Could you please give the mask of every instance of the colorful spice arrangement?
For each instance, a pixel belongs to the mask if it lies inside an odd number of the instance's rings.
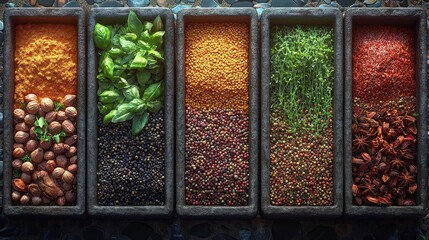
[[[414,35],[413,30],[403,27],[383,26],[379,25],[371,26],[359,25],[353,28],[353,111],[352,134],[353,154],[352,163],[353,182],[352,184],[353,204],[358,205],[416,205],[417,179],[416,142],[417,132],[415,106],[416,102],[415,93],[415,62]]]
[[[185,98],[186,111],[185,156],[185,201],[187,205],[247,205],[249,196],[249,149],[248,145],[249,131],[249,124],[248,107],[249,103],[248,84],[248,67],[249,25],[240,23],[191,23],[186,26],[185,39],[185,83],[186,87]]]
[[[75,107],[76,95],[65,95],[62,103],[54,103],[50,98],[44,98],[40,99],[34,94],[29,94],[25,96],[25,108],[16,108],[13,113],[14,117],[15,129],[13,149],[13,159],[12,164],[13,172],[12,189],[13,187],[12,200],[15,204],[28,205],[74,205],[76,202],[76,176],[78,168],[77,161],[77,144],[76,125],[77,111]]]
[[[77,88],[77,29],[76,25],[59,24],[17,24],[15,32],[15,107],[20,107],[19,103],[23,103],[24,96],[31,93],[35,94],[40,98],[48,97],[55,101],[61,102],[63,97],[68,94],[76,94]]]
[[[105,26],[97,23],[94,30],[94,43],[100,51],[98,82],[98,108],[100,112],[99,121],[97,187],[98,204],[103,205],[164,205],[165,186],[164,152],[165,142],[163,112],[164,58],[163,54],[164,28],[160,16],[156,17],[153,22],[141,22],[134,11],[130,11],[126,25]]]
[[[334,49],[333,30],[329,28],[306,26],[289,27],[285,26],[274,26],[271,31],[271,68],[270,89],[271,95],[270,120],[271,124],[270,135],[270,199],[272,205],[285,205],[289,206],[310,205],[331,205],[333,201],[333,120],[332,107],[334,62]]]

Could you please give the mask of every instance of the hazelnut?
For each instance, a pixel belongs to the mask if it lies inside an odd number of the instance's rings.
[[[15,159],[12,161],[12,165],[13,169],[20,170],[23,163],[24,162],[20,159]]]
[[[45,115],[46,122],[47,121],[49,123],[50,123],[56,120],[57,114],[57,112],[53,111],[49,112]]]
[[[67,183],[72,184],[74,183],[75,179],[74,175],[70,172],[66,170],[63,174],[62,177],[62,181]]]
[[[62,128],[65,133],[70,134],[74,134],[76,130],[74,125],[73,124],[70,120],[64,120],[62,123]]]
[[[62,186],[65,191],[69,191],[73,190],[73,185],[68,183],[63,183]]]
[[[65,171],[63,168],[59,167],[58,167],[54,169],[52,173],[52,176],[56,179],[61,179]]]
[[[53,101],[49,98],[42,98],[41,101],[41,105],[40,103],[42,111],[46,113],[50,112],[54,110],[54,105]]]
[[[74,174],[76,174],[78,169],[77,166],[77,164],[70,164],[67,168],[68,171]]]
[[[58,122],[56,121],[54,121],[50,123],[49,126],[49,132],[54,135],[55,134],[57,134],[61,132],[62,125]]]
[[[43,149],[39,147],[40,148],[38,148],[33,151],[32,151],[30,155],[33,162],[38,163],[42,162],[44,154],[44,153]]]
[[[44,117],[46,113],[40,108],[37,114],[39,117]]]
[[[18,109],[20,108],[16,109],[13,112],[14,118],[19,120],[23,120],[25,116],[25,111],[22,109]]]
[[[18,143],[14,143],[13,146],[13,148],[23,148],[24,149],[25,148],[24,144]]]
[[[76,199],[76,194],[72,191],[67,191],[65,194],[65,198],[68,204],[69,203],[75,203]]]
[[[47,162],[46,161],[42,161],[42,162],[37,164],[37,170],[41,171],[42,170],[46,171]]]
[[[26,195],[22,195],[20,199],[20,204],[24,205],[28,205],[30,202],[30,198]]]
[[[25,114],[24,121],[25,123],[29,125],[33,125],[35,121],[36,117],[35,115],[31,114],[27,114],[26,116]]]
[[[31,101],[27,104],[26,108],[28,113],[33,114],[37,114],[39,112],[40,106],[38,102],[36,101]]]
[[[21,176],[21,180],[25,182],[26,184],[30,184],[32,181],[32,176],[30,174],[26,173],[22,173]]]
[[[25,122],[19,122],[21,123],[17,123],[15,126],[15,131],[19,131],[28,132],[30,128],[29,128]]]
[[[42,198],[42,203],[46,205],[50,205],[51,204],[51,200],[47,197],[45,196],[40,197]]]
[[[58,154],[62,154],[66,151],[64,147],[64,144],[62,143],[56,143],[53,145],[53,149],[52,149],[54,153]]]
[[[33,183],[28,185],[28,190],[34,198],[35,197],[40,197],[41,195],[41,190],[39,186],[37,184]]]
[[[28,103],[29,102],[34,101],[38,101],[38,99],[36,95],[31,93],[29,94],[28,94],[24,97],[24,101]]]
[[[76,118],[77,114],[77,111],[75,107],[69,106],[71,107],[67,107],[65,110],[65,113],[67,117],[72,119]]]
[[[44,159],[47,160],[52,160],[56,157],[55,156],[54,152],[50,151],[46,151],[44,154]]]
[[[32,197],[31,199],[32,205],[36,205],[36,206],[41,204],[42,202],[42,198],[40,197]]]
[[[64,206],[66,202],[66,200],[64,196],[57,198],[56,203],[58,206]]]
[[[65,155],[67,156],[65,157],[71,157],[75,155],[76,155],[77,151],[77,148],[75,146],[71,146],[68,151],[67,151]]]
[[[65,107],[69,107],[74,105],[76,101],[76,95],[66,95],[63,100],[63,104]]]
[[[33,127],[35,126],[31,127],[29,132],[30,136],[31,137],[35,139],[36,138],[37,138],[34,132],[35,127]]]
[[[57,166],[54,160],[48,160],[46,163],[46,168],[45,166],[46,171],[50,173],[51,172],[57,167]]]
[[[24,162],[21,167],[21,171],[25,173],[31,173],[34,169],[34,165],[30,162]]]
[[[36,140],[32,139],[28,141],[25,146],[26,150],[30,152],[34,151],[37,147],[38,149],[38,142]]]
[[[59,167],[66,168],[67,164],[67,160],[66,156],[62,155],[58,155],[55,160],[56,163]]]
[[[52,145],[52,141],[51,139],[48,141],[40,141],[40,147],[45,150],[48,150]]]
[[[21,197],[21,193],[17,192],[18,191],[13,191],[12,194],[12,200],[13,202],[17,202],[19,201]]]
[[[16,158],[22,158],[25,154],[25,150],[22,148],[15,148],[13,151],[13,157]]]
[[[24,143],[28,141],[30,136],[29,133],[21,131],[17,131],[19,132],[16,132],[14,138],[15,142],[20,143]]]
[[[57,114],[57,121],[63,121],[67,119],[67,117],[64,111],[58,111]]]
[[[68,146],[72,146],[76,144],[77,140],[77,135],[73,135],[66,137],[64,141],[64,143],[70,145]]]
[[[14,190],[22,193],[26,193],[28,189],[27,188],[26,184],[25,183],[22,179],[16,178],[12,180],[12,186]]]
[[[74,156],[69,159],[71,165],[72,164],[76,164],[78,159],[76,154],[75,156]]]

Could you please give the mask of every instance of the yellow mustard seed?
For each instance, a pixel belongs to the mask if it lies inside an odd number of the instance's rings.
[[[206,110],[215,108],[241,110],[247,111],[249,103],[249,86],[248,82],[249,78],[249,28],[248,24],[242,23],[191,23],[186,26],[185,37],[185,65],[186,107],[193,109],[202,109]]]

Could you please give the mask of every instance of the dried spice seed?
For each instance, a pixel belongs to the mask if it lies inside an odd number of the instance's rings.
[[[130,122],[115,124],[104,125],[99,117],[98,125],[99,133],[98,142],[97,195],[98,204],[111,206],[116,205],[124,206],[163,205],[165,196],[165,165],[164,161],[165,141],[165,136],[162,110],[157,113],[152,114],[149,118],[147,125],[141,133],[135,136],[129,134],[131,126]]]
[[[242,23],[191,23],[186,26],[185,39],[185,73],[186,95],[186,107],[193,109],[210,109],[214,108],[227,109],[234,109],[247,111],[248,107],[248,71],[249,25]]]
[[[248,113],[238,110],[223,110],[219,109],[207,110],[196,110],[186,109],[185,178],[185,200],[187,205],[226,205],[230,206],[247,205],[249,196],[249,151],[248,144],[249,140],[248,121]]]
[[[391,205],[408,206],[416,204],[417,176],[417,168],[416,145],[417,131],[415,113],[416,100],[415,96],[415,55],[413,30],[401,27],[383,26],[357,26],[353,33],[353,100],[352,145],[352,167],[353,181],[352,185],[353,205]]]

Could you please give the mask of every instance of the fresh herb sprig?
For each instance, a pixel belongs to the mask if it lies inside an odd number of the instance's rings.
[[[34,123],[35,128],[34,129],[34,133],[38,139],[45,142],[48,142],[52,140],[53,138],[56,143],[59,143],[61,139],[59,138],[67,136],[65,135],[67,134],[63,131],[62,131],[59,133],[53,135],[49,133],[49,125],[47,121],[44,117],[37,117]]]
[[[306,129],[315,131],[317,133],[329,125],[329,120],[332,116],[332,104],[334,61],[334,50],[333,29],[329,28],[313,26],[299,26],[295,27],[279,26],[272,27],[271,40],[271,76],[270,80],[271,102],[271,109],[281,113],[291,132],[295,132],[299,129]]]
[[[100,49],[100,58],[97,77],[98,81],[98,108],[103,117],[103,122],[106,126],[109,122],[116,123],[132,120],[132,134],[135,135],[141,132],[148,122],[149,114],[159,111],[162,107],[163,97],[164,58],[163,45],[164,28],[160,16],[156,17],[153,22],[141,22],[134,11],[130,11],[126,25],[112,25],[107,26],[97,23],[94,30],[94,40],[96,47]]]

